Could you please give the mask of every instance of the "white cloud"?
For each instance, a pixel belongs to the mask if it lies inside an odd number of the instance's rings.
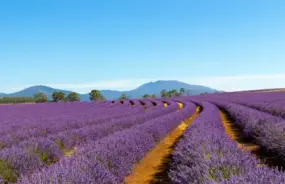
[[[147,82],[159,80],[176,80],[184,82],[191,84],[202,85],[210,87],[215,89],[227,91],[233,91],[248,90],[257,89],[280,88],[285,87],[285,73],[283,74],[261,75],[247,75],[225,76],[216,76],[194,77],[183,77],[171,78],[165,77],[154,79],[140,79],[118,80],[113,80],[94,82],[87,83],[63,84],[42,84],[55,88],[70,90],[75,91],[81,93],[86,93],[93,89],[97,89],[124,90],[130,90],[135,88]],[[10,87],[2,92],[10,92],[17,91],[33,85],[26,85],[19,87]]]

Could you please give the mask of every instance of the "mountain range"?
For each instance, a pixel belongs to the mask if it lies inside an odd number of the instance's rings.
[[[127,91],[104,90],[101,90],[101,92],[105,98],[109,100],[118,99],[123,93],[127,95],[128,97],[133,98],[140,98],[145,94],[155,94],[156,96],[160,96],[160,91],[164,89],[166,90],[170,90],[175,89],[179,92],[180,88],[184,88],[186,92],[184,93],[187,95],[197,95],[204,92],[211,93],[219,92],[220,91],[205,86],[197,85],[192,85],[182,82],[171,80],[166,81],[158,80],[160,81],[146,83],[137,88],[133,90]],[[52,95],[55,91],[59,92],[63,92],[66,94],[71,93],[68,90],[56,89],[46,86],[40,85],[36,85],[38,86],[33,86],[22,90],[18,92],[8,94],[2,93],[0,93],[0,97],[31,97],[35,94],[39,92],[42,92],[47,95],[50,100],[52,96]],[[81,100],[84,101],[88,101],[89,97],[88,93],[86,94],[80,94]]]

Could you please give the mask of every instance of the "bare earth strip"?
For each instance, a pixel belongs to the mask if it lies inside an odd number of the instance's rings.
[[[197,107],[195,114],[183,122],[174,130],[170,133],[169,133],[167,137],[160,141],[160,143],[152,150],[146,155],[144,159],[139,162],[135,167],[132,174],[128,176],[125,180],[125,183],[130,184],[145,184],[155,180],[154,178],[155,174],[159,172],[159,168],[163,163],[164,159],[169,156],[172,152],[172,148],[175,143],[177,139],[181,137],[185,131],[190,125],[193,120],[199,115],[200,111],[200,107]],[[179,104],[180,108],[183,108],[183,104]]]
[[[232,128],[232,122],[229,121],[225,113],[221,111],[220,110],[220,115],[226,132],[229,137],[237,142],[238,147],[242,149],[242,150],[247,152],[248,151],[252,152],[253,151],[257,150],[259,147],[259,146],[254,144],[242,143],[238,142],[238,138],[239,136],[237,132]]]
[[[231,123],[224,112],[220,111],[220,115],[222,120],[222,122],[225,128],[225,130],[227,134],[232,140],[236,141],[237,144],[239,148],[243,151],[247,152],[251,152],[253,153],[258,151],[260,147],[258,145],[250,143],[242,143],[238,142],[239,135],[238,134],[232,127],[232,121]],[[264,163],[260,163],[256,166],[260,167],[264,166]]]

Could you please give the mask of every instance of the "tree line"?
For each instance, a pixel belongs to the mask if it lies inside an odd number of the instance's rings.
[[[79,94],[75,92],[71,92],[67,95],[63,92],[54,92],[52,95],[52,101],[49,101],[48,96],[41,92],[38,93],[37,93],[32,97],[6,97],[0,98],[0,103],[34,103],[55,102],[72,102],[81,101],[80,96]],[[191,96],[189,95],[190,93],[188,89],[187,92],[184,88],[180,88],[180,90],[178,91],[174,89],[172,90],[163,90],[160,92],[160,96],[164,98],[166,98],[177,97],[186,95],[187,96]],[[89,99],[92,101],[105,101],[106,99],[100,91],[101,90],[92,90],[89,94]],[[127,94],[122,94],[119,98],[118,100],[126,100],[130,98]],[[141,97],[145,98],[156,98],[156,94],[146,94]],[[201,95],[208,94],[206,93],[201,93]]]
[[[34,103],[36,102],[34,98],[32,97],[3,97],[1,98],[0,96],[0,104],[8,104],[23,103]]]
[[[40,93],[36,93],[33,98],[34,98],[36,103],[53,102],[68,102],[66,101],[72,102],[79,101],[81,100],[79,94],[75,92],[70,92],[66,97],[66,94],[62,92],[54,92],[52,95],[52,101],[49,101],[48,96],[43,93],[44,92],[38,92]]]
[[[71,92],[67,95],[63,92],[54,92],[52,95],[52,102],[72,102],[81,101],[80,95],[79,94],[75,92]],[[89,94],[89,99],[92,101],[105,101],[106,99],[99,90],[92,90]],[[36,101],[34,102],[41,103],[47,102],[49,101],[47,95],[41,92],[35,94],[33,98]],[[129,98],[126,94],[122,94],[119,100],[125,100]]]
[[[180,88],[180,90],[178,91],[174,89],[170,90],[166,91],[168,90],[163,90],[160,92],[160,96],[163,98],[179,97],[182,96],[191,96],[193,95],[192,91],[188,89],[187,91],[185,88]],[[150,95],[152,94],[146,94],[142,97],[145,98],[156,98],[156,95],[154,94]],[[204,93],[200,93],[200,95],[205,95],[209,93],[206,92],[202,92]]]

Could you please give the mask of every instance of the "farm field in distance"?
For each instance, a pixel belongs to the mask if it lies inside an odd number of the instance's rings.
[[[197,96],[190,96],[166,98],[153,98],[90,102],[65,102],[11,105],[0,105],[0,183],[41,184],[80,184],[161,183],[180,184],[203,183],[207,184],[214,183],[226,184],[247,183],[285,183],[285,175],[284,171],[285,161],[285,139],[284,135],[285,127],[285,91],[273,91],[271,92],[241,92],[208,94]]]

